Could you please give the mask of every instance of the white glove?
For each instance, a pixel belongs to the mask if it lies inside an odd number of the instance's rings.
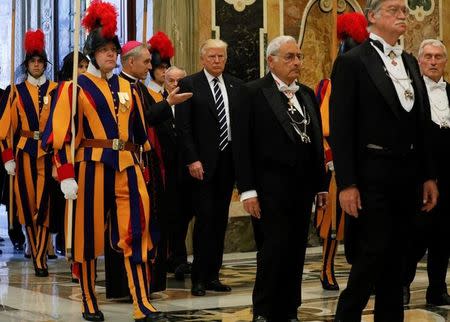
[[[334,171],[334,165],[333,161],[329,161],[326,165],[329,171]]]
[[[5,168],[8,174],[14,176],[15,174],[15,172],[16,164],[14,160],[8,160],[4,165]]]
[[[72,178],[68,178],[61,181],[61,190],[64,194],[65,199],[69,199],[73,200],[77,199],[77,195],[78,187],[77,182]]]

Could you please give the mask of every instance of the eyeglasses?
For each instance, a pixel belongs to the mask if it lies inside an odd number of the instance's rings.
[[[405,6],[393,6],[386,8],[382,8],[379,10],[383,10],[386,12],[391,16],[399,16],[400,12],[401,13],[405,16],[408,16],[410,12],[409,8]]]
[[[300,53],[295,54],[293,53],[289,53],[287,54],[282,56],[278,55],[271,55],[274,56],[281,57],[283,60],[289,63],[294,61],[296,57],[299,61],[303,61],[304,57],[304,54]]]
[[[445,55],[439,54],[431,55],[433,54],[426,54],[422,56],[425,61],[430,61],[434,59],[436,62],[440,62],[446,59],[447,57]]]

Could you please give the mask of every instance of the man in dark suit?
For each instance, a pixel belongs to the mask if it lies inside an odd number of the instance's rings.
[[[432,142],[435,162],[437,169],[437,181],[440,195],[438,204],[430,214],[420,213],[415,216],[412,237],[405,267],[404,286],[404,304],[408,304],[410,297],[410,285],[414,279],[417,263],[428,249],[427,266],[429,284],[426,294],[426,303],[432,305],[450,305],[450,297],[447,291],[446,276],[450,251],[450,236],[449,232],[450,222],[450,171],[449,167],[450,151],[447,146],[450,142],[450,109],[449,105],[450,91],[450,86],[443,78],[447,60],[447,51],[445,45],[435,39],[427,39],[420,44],[418,60],[427,90],[426,95],[431,112],[431,119],[430,124],[432,131]]]
[[[280,36],[270,42],[267,49],[267,61],[270,72],[263,78],[246,84],[242,88],[239,108],[233,116],[233,121],[237,183],[244,209],[254,217],[259,219],[259,227],[262,233],[262,244],[257,254],[257,270],[253,296],[253,321],[297,321],[297,310],[301,303],[301,284],[309,224],[314,197],[318,193],[318,206],[325,206],[327,198],[320,112],[312,90],[304,85],[296,83],[300,70],[302,56],[294,38],[287,36]]]
[[[167,270],[174,273],[177,280],[183,280],[185,274],[191,274],[191,264],[187,260],[187,253],[185,241],[188,229],[189,223],[193,216],[192,201],[189,185],[189,175],[180,161],[179,151],[175,126],[175,106],[172,105],[173,116],[164,122],[155,127],[156,131],[161,147],[161,153],[164,166],[164,192],[162,198],[162,205],[166,217],[167,231]],[[178,82],[187,75],[185,70],[175,66],[171,66],[165,72],[164,93],[168,94],[174,91],[178,86]]]
[[[182,92],[188,91],[193,93],[193,97],[185,102],[176,106],[176,123],[183,162],[192,178],[193,205],[196,217],[193,235],[193,244],[194,256],[191,277],[193,283],[191,293],[196,296],[205,296],[205,289],[223,292],[229,292],[232,288],[219,282],[219,273],[222,263],[225,233],[228,219],[228,213],[234,181],[234,170],[232,156],[232,134],[230,126],[230,120],[237,103],[237,95],[241,81],[233,76],[223,73],[227,58],[227,43],[217,39],[209,39],[200,48],[203,70],[181,80],[179,85]]]
[[[409,11],[403,0],[368,0],[365,12],[371,34],[366,42],[336,59],[331,78],[333,86],[330,101],[330,122],[331,144],[341,207],[348,215],[345,239],[352,252],[348,253],[352,266],[347,286],[340,296],[335,321],[359,321],[373,288],[375,292],[375,321],[403,321],[402,286],[402,256],[404,256],[411,220],[419,205],[426,211],[430,211],[436,204],[438,194],[429,141],[429,133],[427,126],[430,116],[424,105],[424,89],[417,62],[413,56],[404,52],[397,44],[398,39],[406,30],[406,19]],[[419,183],[423,188],[422,197],[419,193]]]

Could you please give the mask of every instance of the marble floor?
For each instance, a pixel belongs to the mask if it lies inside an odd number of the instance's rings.
[[[50,322],[61,321],[68,322],[83,321],[80,312],[80,290],[77,284],[71,283],[68,263],[63,257],[49,262],[50,277],[38,278],[34,276],[32,263],[20,254],[15,253],[8,239],[0,245],[3,253],[0,257],[0,322]],[[167,312],[171,321],[185,321],[189,322],[212,321],[234,322],[243,321],[251,321],[251,294],[255,273],[255,253],[236,253],[225,255],[221,279],[233,287],[233,291],[228,294],[210,292],[204,297],[191,297],[190,292],[190,283],[188,279],[184,282],[178,282],[169,274],[168,291],[154,294],[153,304],[160,310]],[[300,321],[332,321],[339,292],[327,291],[322,290],[319,280],[320,248],[309,248],[303,283],[303,304],[299,311]],[[412,285],[411,305],[407,306],[405,322],[441,322],[450,321],[450,306],[436,307],[427,306],[425,302],[425,293],[427,285],[426,268],[425,262],[420,262],[416,279]],[[116,322],[133,321],[131,317],[132,304],[106,300],[104,286],[104,269],[100,259],[97,290],[101,308],[105,315],[105,321]],[[341,250],[336,262],[337,281],[344,287],[348,276],[349,267],[345,262]],[[372,321],[373,298],[371,299],[364,313],[363,321],[367,322]],[[6,228],[0,224],[0,236],[7,238]],[[4,218],[0,215],[0,222],[4,222]]]

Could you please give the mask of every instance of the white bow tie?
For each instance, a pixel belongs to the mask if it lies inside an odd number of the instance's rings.
[[[430,89],[433,90],[439,89],[444,90],[446,89],[446,84],[447,86],[446,82],[440,81],[440,82],[430,85]]]
[[[297,84],[293,83],[289,86],[288,86],[284,84],[279,87],[279,91],[288,94],[294,94],[299,90],[299,86]]]
[[[385,55],[390,56],[390,55],[392,51],[395,55],[397,57],[401,56],[402,52],[403,52],[402,48],[398,45],[393,46],[387,45],[384,46],[384,51]]]

